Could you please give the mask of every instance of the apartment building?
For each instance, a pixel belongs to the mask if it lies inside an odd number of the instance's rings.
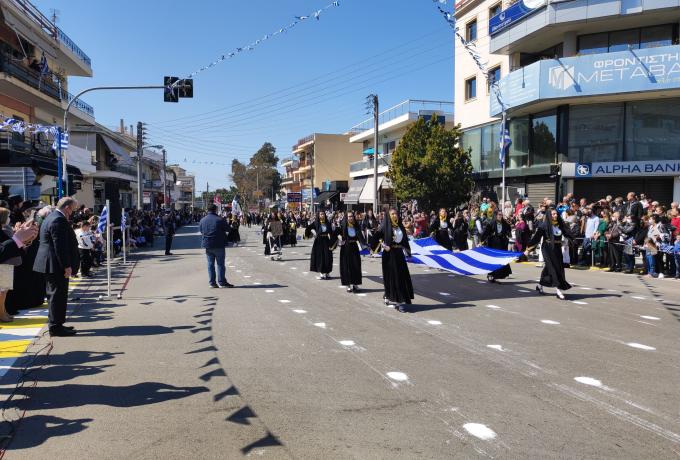
[[[462,30],[477,15],[476,38],[478,51],[492,64],[500,62],[500,73],[492,75],[499,83],[512,141],[507,164],[507,185],[535,200],[560,197],[569,191],[592,200],[608,195],[623,196],[629,191],[638,192],[665,203],[680,200],[680,52],[678,29],[680,24],[680,3],[676,0],[565,0],[560,1],[530,0],[503,3],[477,0],[462,2],[456,10],[456,18]],[[493,97],[482,102],[487,112],[477,105],[484,90],[476,64],[462,57],[467,52],[456,42],[456,109],[464,129],[463,144],[472,151],[476,183],[490,194],[500,185],[501,170],[498,162],[499,122],[504,107]],[[475,72],[478,78],[473,91],[471,77]]]
[[[68,90],[68,76],[92,76],[91,59],[55,24],[27,0],[0,0],[0,115],[27,123],[53,126],[61,124],[67,104],[74,98]],[[19,194],[28,200],[40,199],[50,203],[56,196],[57,159],[52,143],[44,133],[35,133],[28,130],[23,133],[2,129],[0,133],[0,184],[8,188],[10,194]],[[74,164],[67,166],[69,193],[77,192],[84,198],[86,189],[91,188],[83,173],[75,164],[88,165],[82,151],[73,152]],[[86,103],[79,100],[70,107],[70,117],[74,124],[94,124],[94,109]],[[47,63],[47,68],[40,65],[41,60]]]
[[[362,146],[350,143],[350,134],[327,134],[315,133],[299,140],[292,148],[292,155],[281,162],[282,166],[285,170],[282,186],[282,190],[288,198],[288,207],[295,207],[300,206],[304,209],[308,209],[312,199],[312,189],[314,194],[313,198],[315,205],[326,207],[336,206],[339,202],[339,194],[347,191],[349,177],[347,165],[362,158]]]
[[[385,175],[388,170],[392,154],[409,127],[420,118],[428,119],[435,117],[448,128],[453,128],[453,103],[444,101],[407,100],[380,112],[378,126],[379,144],[377,149],[378,165],[378,185],[379,195],[378,203],[382,205],[396,205],[396,199],[391,183]],[[349,169],[349,175],[351,179],[348,192],[344,197],[344,204],[362,209],[372,207],[375,195],[375,184],[373,180],[374,170],[374,119],[370,118],[358,124],[351,128],[349,142],[360,146],[363,158],[350,164]]]

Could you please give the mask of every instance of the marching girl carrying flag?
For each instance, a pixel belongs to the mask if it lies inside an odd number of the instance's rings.
[[[410,246],[406,232],[396,209],[392,208],[386,216],[380,229],[376,235],[382,239],[382,266],[384,286],[384,296],[385,304],[394,303],[399,312],[407,312],[403,304],[411,304],[414,294],[412,283],[406,260],[406,253],[410,255]]]

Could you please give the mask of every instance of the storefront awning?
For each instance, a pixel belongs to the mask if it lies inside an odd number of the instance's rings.
[[[120,165],[133,165],[134,163],[129,153],[122,147],[112,139],[102,134],[101,136],[111,153],[118,157]]]
[[[366,185],[362,191],[359,199],[359,203],[369,204],[373,203],[375,195],[374,184],[373,177],[367,179]],[[378,184],[377,188],[380,189],[385,176],[378,176]]]
[[[361,178],[359,179],[354,179],[351,184],[347,193],[345,196],[344,203],[347,204],[358,204],[361,193],[367,181],[367,178]]]
[[[327,201],[331,199],[339,194],[339,192],[335,191],[327,191],[320,193],[314,200],[314,204],[323,204]]]
[[[47,175],[55,177],[58,175],[57,168],[57,159],[32,159],[32,166],[37,176],[38,175]],[[82,181],[83,177],[79,168],[67,164],[67,172],[69,181]]]

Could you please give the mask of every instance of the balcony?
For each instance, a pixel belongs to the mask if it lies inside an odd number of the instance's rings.
[[[453,109],[454,105],[452,102],[442,101],[414,100],[407,100],[399,104],[384,111],[379,114],[379,130],[382,131],[398,129],[416,120],[420,117],[427,117],[436,114],[445,116],[447,119],[453,116]],[[349,142],[359,142],[369,139],[374,130],[374,119],[370,118],[352,127],[349,131],[352,136]]]
[[[679,5],[677,0],[642,0],[638,1],[620,0],[568,0],[557,2],[547,2],[535,8],[527,8],[524,2],[516,2],[489,20],[490,41],[489,52],[493,54],[510,54],[515,52],[536,53],[550,46],[564,41],[565,34],[584,34],[658,24],[677,23],[680,19]]]
[[[72,100],[74,96],[64,90],[61,86],[54,83],[51,72],[41,78],[39,72],[27,67],[12,59],[11,55],[3,54],[0,57],[0,71],[22,82],[45,95],[50,97],[65,107]],[[94,110],[92,106],[80,100],[78,100],[71,106],[93,118],[94,116]]]
[[[93,177],[103,177],[101,178],[110,177],[136,181],[137,173],[136,168],[130,165],[119,165],[115,163],[111,163],[107,164],[103,162],[97,162],[96,165],[97,170]]]
[[[5,13],[11,16],[15,15],[20,19],[22,24],[28,22],[33,28],[38,29],[45,35],[47,39],[56,42],[65,54],[71,58],[80,67],[80,71],[74,69],[70,69],[74,75],[87,76],[92,76],[91,60],[83,50],[78,47],[70,37],[43,14],[37,7],[27,0],[6,0],[9,8]]]
[[[350,175],[364,171],[373,171],[374,165],[373,160],[374,159],[370,158],[368,159],[356,162],[350,164]],[[378,166],[380,170],[380,168],[389,166],[391,159],[391,154],[383,156],[379,156],[378,162]]]
[[[499,86],[508,113],[512,113],[516,116],[533,111],[551,109],[570,100],[577,99],[579,103],[610,102],[646,99],[653,97],[680,97],[680,45],[668,46],[580,56],[567,58],[542,60],[512,72],[500,80]],[[497,116],[503,112],[495,98],[490,98],[490,116]]]
[[[292,148],[293,152],[299,149],[302,145],[312,142],[314,139],[314,134],[310,135],[298,140],[298,141]]]

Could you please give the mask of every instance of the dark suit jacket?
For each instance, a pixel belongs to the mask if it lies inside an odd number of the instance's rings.
[[[73,230],[64,215],[58,211],[54,211],[46,217],[41,226],[40,231],[40,242],[33,269],[37,272],[49,274],[58,274],[63,273],[66,267],[71,267],[73,274],[77,273],[79,266],[79,255],[76,236]]]

